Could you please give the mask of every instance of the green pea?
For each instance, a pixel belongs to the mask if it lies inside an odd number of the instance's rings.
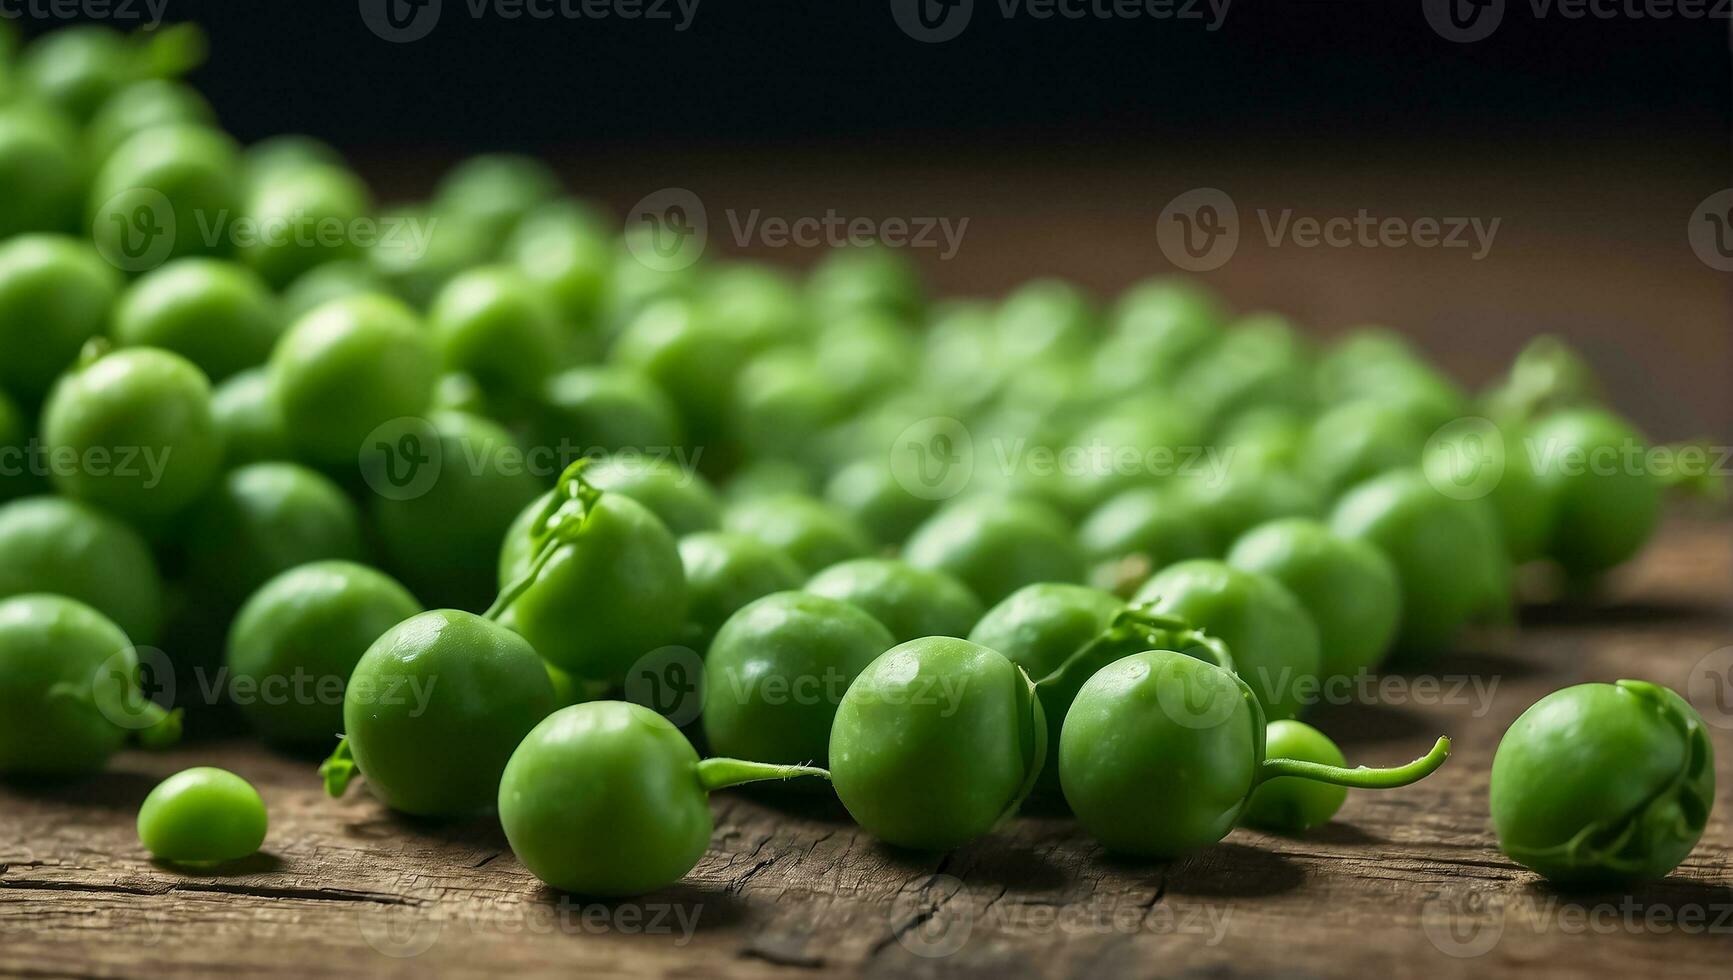
[[[637,314],[621,333],[610,355],[614,363],[638,371],[654,383],[674,402],[681,416],[683,429],[696,445],[707,446],[720,439],[722,420],[729,418],[732,382],[751,350],[747,342],[703,320],[690,302],[672,299],[654,302]]]
[[[532,504],[508,532],[502,555],[502,583],[507,589],[495,606],[505,611],[501,620],[524,636],[543,657],[580,679],[621,683],[639,657],[679,638],[689,601],[676,539],[651,511],[623,494],[600,490],[583,477],[584,460],[567,469],[553,494]]]
[[[1301,463],[1315,484],[1332,497],[1348,487],[1392,469],[1412,466],[1419,458],[1427,437],[1401,409],[1383,401],[1349,401],[1333,407],[1313,421],[1300,452]]]
[[[814,475],[808,468],[784,459],[760,459],[749,462],[735,471],[729,478],[723,489],[725,499],[732,504],[768,497],[808,497],[816,494]]]
[[[827,502],[851,518],[864,529],[881,545],[890,546],[899,544],[937,508],[937,502],[916,496],[903,487],[883,455],[859,459],[837,470],[825,484],[824,495]]]
[[[284,323],[293,323],[312,310],[332,300],[364,293],[383,293],[389,291],[389,283],[365,260],[339,260],[316,265],[299,276],[281,293],[280,310]]]
[[[1080,354],[1091,342],[1096,329],[1097,316],[1091,299],[1073,284],[1054,279],[1037,279],[1021,286],[1003,300],[995,314],[995,327],[999,338],[998,351],[1013,364]]]
[[[926,636],[966,637],[983,615],[983,605],[965,585],[947,573],[917,567],[895,559],[865,558],[845,561],[822,570],[805,584],[804,591],[856,604],[888,628],[898,644]]]
[[[807,312],[797,287],[790,277],[779,269],[739,262],[711,271],[704,279],[698,299],[704,317],[720,329],[742,339],[754,350],[766,350],[779,345],[800,342],[807,330]]]
[[[418,416],[430,403],[436,379],[438,359],[432,340],[409,308],[383,296],[364,294],[334,300],[308,313],[292,325],[274,350],[270,363],[272,387],[285,425],[297,450],[316,462],[336,464],[355,460],[363,450],[366,437],[379,426],[396,419]]]
[[[345,690],[343,703],[344,739],[322,768],[329,794],[339,797],[358,770],[372,791],[390,807],[414,815],[434,817],[458,816],[492,806],[498,798],[501,773],[523,736],[555,709],[555,691],[536,651],[522,637],[488,619],[455,609],[425,611],[398,624],[376,639],[359,660]]]
[[[189,258],[173,261],[139,278],[120,298],[114,311],[112,335],[118,345],[158,347],[181,355],[203,371],[212,381],[219,382],[242,370],[262,365],[269,356],[281,329],[274,299],[264,282],[240,265],[215,259]]]
[[[120,288],[120,275],[84,242],[58,235],[23,235],[0,243],[0,348],[8,353],[0,361],[0,384],[25,406],[35,408],[63,371],[73,364],[85,343],[103,331]]]
[[[1239,537],[1253,527],[1277,519],[1291,517],[1316,517],[1323,513],[1326,503],[1318,488],[1308,481],[1286,470],[1259,465],[1249,460],[1240,465],[1223,464],[1222,468],[1187,474],[1173,485],[1173,492],[1183,497],[1183,505],[1210,534],[1214,554],[1222,554]]]
[[[585,470],[585,478],[599,489],[632,498],[655,514],[672,533],[679,535],[717,528],[721,522],[722,507],[715,491],[702,475],[660,458],[628,453],[599,460]]]
[[[32,427],[18,406],[0,388],[0,504],[39,491],[44,483],[43,476],[30,462]]]
[[[948,572],[958,578],[985,603],[997,603],[1021,586],[1039,582],[1081,582],[1085,576],[1085,560],[1063,519],[1051,509],[1030,501],[992,496],[969,498],[945,507],[914,531],[905,546],[905,559],[915,566]]]
[[[759,598],[741,608],[723,624],[705,657],[703,726],[708,745],[721,754],[783,764],[825,765],[832,722],[844,692],[866,666],[896,643],[890,632],[867,612],[848,602],[803,592],[785,591]]]
[[[361,656],[389,629],[423,611],[416,599],[396,581],[375,570],[349,561],[315,561],[281,572],[252,594],[236,616],[227,638],[226,663],[235,684],[245,684],[258,695],[236,701],[241,712],[256,731],[268,739],[294,745],[326,744],[332,734],[343,729],[343,691]]]
[[[130,137],[138,132],[157,126],[179,124],[214,125],[216,115],[207,100],[192,87],[180,82],[163,79],[146,79],[129,84],[104,101],[85,129],[84,141],[92,160],[103,161]]]
[[[184,536],[188,575],[198,592],[230,610],[237,608],[256,590],[278,574],[308,562],[330,559],[358,561],[362,558],[361,522],[356,507],[335,483],[310,469],[291,463],[267,462],[242,466],[223,474],[195,510]]]
[[[1347,769],[1294,758],[1269,757],[1265,721],[1256,696],[1241,678],[1224,668],[1178,652],[1152,649],[1113,661],[1083,684],[1066,717],[1060,747],[1060,778],[1066,799],[1083,828],[1111,851],[1140,858],[1169,859],[1216,843],[1239,823],[1255,790],[1265,781],[1287,776],[1358,788],[1390,788],[1410,784],[1438,769],[1449,755],[1449,739],[1441,737],[1428,755],[1398,769]]]
[[[774,494],[750,499],[731,505],[724,514],[723,525],[726,530],[751,536],[789,555],[808,575],[842,561],[866,556],[874,550],[871,540],[861,528],[837,510],[823,502],[803,495]]]
[[[258,223],[263,233],[241,242],[240,257],[263,278],[279,289],[309,270],[327,262],[359,260],[364,252],[358,240],[358,222],[372,212],[372,197],[365,183],[355,174],[340,166],[300,166],[251,183],[246,202],[247,213]]]
[[[387,285],[390,292],[421,311],[427,309],[447,282],[457,275],[493,259],[493,244],[490,229],[479,220],[463,213],[440,213],[424,205],[390,207],[379,215],[380,227],[401,229],[397,234],[383,236],[368,249],[365,255],[373,273]]]
[[[562,708],[535,726],[512,755],[499,784],[499,818],[513,852],[536,877],[554,887],[583,895],[610,896],[642,894],[674,884],[695,866],[705,853],[714,826],[706,794],[715,790],[753,781],[825,774],[819,769],[719,759],[702,759],[676,727],[648,708],[617,701],[598,701]]]
[[[1508,605],[1510,593],[1509,567],[1490,507],[1483,499],[1457,499],[1438,492],[1416,468],[1392,471],[1352,488],[1339,500],[1328,522],[1332,532],[1342,537],[1365,541],[1380,549],[1395,567],[1402,595],[1396,650],[1406,656],[1424,656],[1446,647],[1464,625],[1481,616],[1497,613]]]
[[[597,325],[605,299],[614,283],[610,282],[615,256],[607,226],[589,207],[570,200],[540,206],[522,216],[501,257],[518,268],[553,299],[566,323],[593,330]]]
[[[428,323],[439,346],[445,370],[467,372],[489,394],[535,399],[550,373],[564,360],[563,339],[556,308],[527,277],[507,266],[489,266],[470,270],[453,277],[438,293],[428,314]]]
[[[256,853],[266,837],[268,821],[265,804],[256,789],[242,777],[218,767],[195,767],[175,773],[154,787],[140,807],[136,827],[141,844],[157,859],[179,864],[206,865],[240,860]]]
[[[1347,796],[1347,787],[1288,776],[1266,780],[1257,786],[1246,806],[1242,820],[1247,825],[1283,833],[1296,833],[1326,823],[1339,811]],[[1265,750],[1267,756],[1292,759],[1340,768],[1348,765],[1340,749],[1324,734],[1311,726],[1295,720],[1277,720],[1267,726]]]
[[[569,444],[578,453],[600,452],[614,455],[629,450],[644,452],[675,447],[683,443],[679,417],[672,401],[658,388],[635,372],[604,366],[587,366],[567,369],[549,378],[544,385],[535,423],[538,445],[556,447]]]
[[[51,477],[61,492],[133,519],[152,521],[177,513],[198,498],[211,483],[222,460],[223,449],[212,412],[210,383],[198,368],[177,354],[151,348],[130,348],[95,357],[60,379],[43,410],[42,435],[47,451],[78,460],[76,467],[57,467]]]
[[[1098,564],[1090,579],[1097,585],[1115,591],[1133,590],[1155,570],[1185,559],[1209,557],[1215,550],[1212,536],[1194,510],[1192,499],[1168,487],[1146,486],[1128,489],[1105,502],[1087,516],[1078,529],[1078,542],[1089,559]]]
[[[798,588],[803,576],[800,567],[780,551],[749,536],[721,531],[702,531],[682,536],[678,542],[690,603],[688,617],[694,628],[698,649],[707,649],[718,630],[728,618],[749,602],[772,593]]]
[[[1451,496],[1471,497],[1482,496],[1489,501],[1508,557],[1514,563],[1523,563],[1543,557],[1551,541],[1557,518],[1554,504],[1535,471],[1534,463],[1520,441],[1520,427],[1508,426],[1489,431],[1477,426],[1469,426],[1441,433],[1441,437],[1429,443],[1422,464],[1425,475],[1435,488]]]
[[[212,391],[211,405],[214,422],[224,448],[224,465],[235,466],[256,462],[288,460],[293,456],[287,431],[271,387],[271,378],[267,369],[261,367],[242,371],[215,385]]]
[[[0,506],[0,597],[41,591],[63,595],[92,606],[140,643],[155,643],[162,623],[164,600],[156,563],[146,542],[130,527],[90,506],[65,498],[31,497]]]
[[[343,155],[323,140],[304,134],[289,133],[271,136],[247,146],[242,155],[242,168],[243,182],[250,187],[266,183],[288,173],[308,167],[339,167],[343,165]]]
[[[1337,536],[1319,521],[1297,518],[1271,522],[1254,528],[1236,542],[1225,560],[1232,566],[1268,576],[1287,588],[1306,610],[1317,629],[1321,655],[1320,673],[1325,677],[1353,676],[1379,667],[1394,640],[1400,619],[1402,596],[1396,570],[1383,553],[1365,541]]]
[[[919,312],[924,301],[919,275],[911,263],[896,251],[880,246],[865,246],[833,249],[815,268],[807,283],[811,305],[820,315],[831,316],[864,311],[879,311],[910,318]]]
[[[1234,660],[1235,669],[1257,695],[1263,711],[1274,719],[1297,716],[1308,696],[1315,696],[1321,661],[1318,627],[1295,596],[1271,576],[1232,567],[1217,560],[1199,559],[1171,565],[1144,583],[1133,602],[1146,603],[1156,613],[1178,617],[1225,643]]]
[[[1716,794],[1713,750],[1700,715],[1674,691],[1647,682],[1622,679],[1614,684],[1581,684],[1553,692],[1531,706],[1513,723],[1500,742],[1491,768],[1490,811],[1501,849],[1515,861],[1555,881],[1568,884],[1636,883],[1666,877],[1692,850],[1706,827]]]
[[[106,25],[82,24],[48,33],[29,45],[23,52],[18,64],[22,90],[30,95],[53,106],[81,123],[89,120],[112,94],[130,80],[129,71],[134,62],[123,35]]]
[[[1218,428],[1228,425],[1238,415],[1250,409],[1275,405],[1302,411],[1309,409],[1315,400],[1309,352],[1304,341],[1284,318],[1266,313],[1242,318],[1205,352],[1191,360],[1180,377],[1181,387],[1208,425]]]
[[[735,387],[731,412],[731,430],[748,454],[808,461],[818,457],[822,437],[844,414],[847,407],[839,391],[820,373],[810,354],[792,349],[781,349],[760,356],[744,368]]]
[[[1542,418],[1529,429],[1525,440],[1536,463],[1535,476],[1556,518],[1545,550],[1576,580],[1588,579],[1607,571],[1634,556],[1650,538],[1660,522],[1663,484],[1647,467],[1648,442],[1632,426],[1605,410],[1589,408],[1561,411]]]
[[[849,406],[857,408],[889,393],[904,382],[908,374],[908,366],[920,356],[914,337],[901,320],[888,313],[859,313],[830,325],[815,338],[814,351],[818,371]]]
[[[179,712],[168,714],[142,696],[137,655],[126,634],[102,613],[74,599],[56,595],[24,594],[0,600],[0,774],[72,775],[99,771],[131,732],[148,745],[163,745],[179,737]]]
[[[1128,392],[1172,379],[1192,360],[1219,340],[1227,319],[1216,297],[1187,281],[1160,278],[1136,283],[1118,298],[1108,318],[1109,335],[1096,350],[1093,377],[1113,392]]]
[[[415,493],[382,492],[371,501],[370,511],[389,568],[419,596],[434,606],[485,610],[497,586],[495,561],[500,544],[517,516],[541,496],[545,483],[528,469],[511,435],[494,423],[464,412],[433,412],[427,434],[437,443],[440,465],[429,482]],[[370,466],[393,467],[397,461],[387,455],[369,461],[370,486],[389,489],[390,471],[374,473]]]
[[[520,221],[560,194],[560,180],[546,164],[532,157],[505,153],[489,153],[468,158],[444,175],[434,193],[434,206],[441,212],[463,214],[479,221],[496,243],[502,244]]]
[[[836,713],[829,744],[833,786],[849,813],[863,829],[890,844],[920,850],[949,850],[982,836],[1017,809],[1034,785],[1044,760],[1046,723],[1028,675],[998,652],[964,640],[945,637],[926,637],[895,646],[868,665],[848,688]]]
[[[11,105],[0,108],[0,238],[9,238],[29,232],[66,232],[77,226],[84,190],[85,168],[69,126],[52,114],[29,105]]]
[[[231,253],[235,238],[225,223],[242,211],[238,180],[238,149],[225,133],[197,124],[173,124],[141,130],[122,142],[95,173],[88,200],[95,244],[102,256],[133,272],[153,267],[168,259],[188,255]]]

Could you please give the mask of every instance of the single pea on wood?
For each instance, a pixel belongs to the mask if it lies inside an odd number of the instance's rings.
[[[184,770],[159,783],[147,796],[136,817],[139,840],[154,858],[176,864],[202,866],[234,861],[251,856],[262,846],[268,827],[267,809],[258,791],[242,777],[221,768],[197,767]]]

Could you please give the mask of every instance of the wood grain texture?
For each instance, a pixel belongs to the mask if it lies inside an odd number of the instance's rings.
[[[637,900],[597,903],[541,887],[513,858],[493,820],[442,826],[397,818],[362,792],[337,802],[323,797],[309,761],[275,755],[243,739],[187,746],[165,754],[123,753],[104,777],[63,785],[0,786],[0,971],[8,975],[89,977],[191,974],[730,977],[838,972],[868,976],[1310,976],[1466,977],[1517,969],[1536,976],[1648,974],[1724,975],[1733,946],[1733,832],[1724,798],[1700,846],[1670,879],[1629,893],[1556,894],[1498,853],[1487,819],[1487,771],[1501,731],[1535,698],[1569,683],[1639,675],[1689,692],[1713,727],[1722,793],[1733,783],[1733,714],[1705,683],[1723,662],[1703,659],[1732,642],[1733,542],[1728,525],[1683,518],[1591,608],[1531,607],[1520,631],[1478,637],[1431,672],[1388,681],[1383,704],[1329,704],[1314,713],[1354,760],[1384,764],[1416,755],[1441,731],[1456,736],[1456,754],[1437,776],[1402,791],[1354,793],[1336,821],[1299,839],[1237,831],[1219,846],[1168,866],[1107,859],[1063,814],[1035,810],[988,838],[944,856],[896,852],[857,832],[836,805],[726,792],[713,799],[718,826],[707,857],[681,886]],[[195,763],[227,766],[257,783],[272,813],[266,854],[221,875],[186,874],[153,865],[137,843],[133,823],[140,800],[161,776]]]

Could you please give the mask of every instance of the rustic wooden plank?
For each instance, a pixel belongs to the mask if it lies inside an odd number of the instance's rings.
[[[355,976],[572,974],[742,977],[836,971],[868,976],[1324,976],[1347,972],[1454,978],[1517,967],[1541,977],[1647,971],[1662,961],[1678,975],[1722,974],[1733,945],[1733,835],[1725,807],[1675,876],[1631,893],[1560,895],[1499,855],[1486,816],[1487,769],[1503,728],[1535,698],[1566,683],[1640,675],[1687,691],[1699,661],[1730,642],[1733,542],[1727,525],[1687,517],[1669,524],[1660,542],[1594,606],[1529,608],[1522,631],[1481,635],[1430,671],[1401,678],[1396,704],[1327,704],[1315,716],[1357,759],[1379,763],[1409,758],[1443,730],[1456,737],[1456,755],[1439,775],[1405,791],[1354,794],[1336,822],[1298,839],[1238,830],[1219,846],[1168,866],[1107,858],[1061,814],[1038,807],[991,837],[944,856],[900,853],[857,832],[834,802],[744,792],[718,795],[712,851],[681,886],[640,899],[602,903],[556,894],[523,871],[491,819],[446,826],[397,818],[361,792],[336,802],[322,797],[310,761],[276,755],[242,739],[191,745],[164,754],[124,753],[105,776],[68,784],[0,786],[0,972],[25,977],[224,973]],[[192,763],[227,766],[255,781],[271,809],[267,854],[221,875],[187,874],[151,864],[133,836],[135,808],[158,778]],[[1733,784],[1733,716],[1700,702],[1714,729],[1722,786]]]

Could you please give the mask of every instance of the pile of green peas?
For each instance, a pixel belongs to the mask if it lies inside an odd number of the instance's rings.
[[[205,56],[197,28],[183,25],[127,36],[103,27],[74,27],[0,49],[0,658],[0,776],[98,772],[128,739],[159,747],[179,735],[182,711],[146,698],[152,671],[227,670],[227,697],[263,741],[287,751],[331,751],[320,773],[333,796],[358,777],[390,808],[431,819],[495,810],[522,863],[550,885],[591,894],[636,894],[678,881],[709,847],[708,791],[763,779],[835,794],[862,828],[896,847],[945,850],[986,836],[1032,793],[1060,802],[1109,850],[1164,859],[1212,844],[1241,823],[1293,834],[1332,819],[1350,788],[1401,787],[1438,769],[1450,743],[1396,769],[1350,769],[1332,740],[1300,719],[1320,682],[1446,656],[1466,629],[1509,621],[1521,566],[1542,566],[1578,595],[1638,553],[1657,527],[1666,477],[1541,463],[1646,449],[1644,437],[1605,402],[1580,356],[1542,337],[1485,393],[1469,393],[1392,332],[1366,327],[1320,345],[1277,314],[1235,315],[1200,284],[1152,277],[1106,303],[1059,279],[1030,282],[998,300],[934,298],[903,256],[881,246],[837,249],[804,274],[727,260],[649,265],[600,207],[568,196],[554,171],[530,157],[489,154],[458,165],[424,202],[383,207],[336,150],[304,135],[239,146],[183,76]],[[1676,694],[1637,680],[1558,691],[1512,726],[1490,777],[1500,845],[1521,864],[1564,881],[1666,875],[1697,842],[1714,795],[1701,718]],[[197,866],[247,857],[265,843],[265,802],[239,775],[204,766],[169,778],[143,802],[140,842],[161,860]],[[420,222],[426,241],[197,236],[219,212],[259,223]],[[168,663],[145,663],[133,644],[160,646]]]

